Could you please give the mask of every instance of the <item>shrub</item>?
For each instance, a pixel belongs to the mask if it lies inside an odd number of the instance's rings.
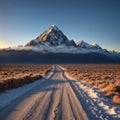
[[[114,92],[110,91],[108,91],[104,93],[105,98],[106,97],[110,97],[114,95]]]
[[[112,83],[108,84],[105,88],[105,91],[116,91],[117,90],[117,86],[116,86]]]
[[[118,104],[120,105],[120,96],[116,95],[113,97],[113,103]]]

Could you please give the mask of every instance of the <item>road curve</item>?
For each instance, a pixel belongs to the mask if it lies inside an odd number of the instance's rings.
[[[49,72],[44,81],[36,87],[31,90],[22,96],[15,100],[9,105],[0,111],[0,120],[88,120],[88,118],[85,112],[82,107],[80,102],[71,85],[72,83],[76,81],[70,80],[68,80],[65,74],[65,70],[58,66],[53,66],[52,70]]]

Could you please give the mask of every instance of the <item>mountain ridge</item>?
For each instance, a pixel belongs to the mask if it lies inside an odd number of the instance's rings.
[[[29,41],[25,46],[22,46],[13,48],[9,48],[0,50],[0,63],[120,63],[120,54],[119,52],[111,51],[104,49],[96,43],[92,44],[89,44],[83,40],[76,42],[73,40],[68,39],[68,38],[57,26],[53,25],[51,26],[41,34],[34,39]]]
[[[90,48],[101,48],[100,46],[95,43],[94,45],[90,44],[87,43],[82,40],[77,42],[76,42],[73,40],[69,40],[65,34],[64,36],[64,33],[55,25],[53,25],[51,26],[41,34],[37,37],[35,37],[37,38],[30,41],[25,45],[26,47],[31,46],[40,46],[38,45],[42,43],[43,44],[47,42],[47,44],[48,42],[50,46],[54,46],[63,45],[69,46],[80,47],[87,48],[87,46]]]
[[[76,42],[73,40],[68,39],[68,37],[55,25],[53,25],[51,26],[41,34],[39,36],[32,40],[28,42],[25,46],[26,47],[35,47],[39,49],[40,50],[42,49],[43,52],[47,51],[50,52],[59,52],[63,53],[69,51],[71,53],[78,54],[76,53],[81,53],[83,50],[83,53],[96,52],[108,55],[109,55],[113,52],[106,50],[108,49],[104,49],[96,43],[92,44],[88,44],[88,43],[82,40],[81,40],[77,42]],[[114,51],[114,55],[116,53],[117,55],[117,52]]]

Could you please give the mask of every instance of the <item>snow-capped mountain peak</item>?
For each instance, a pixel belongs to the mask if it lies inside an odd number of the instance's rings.
[[[102,48],[96,43],[91,44],[95,47],[100,48]]]
[[[86,42],[82,40],[76,43],[75,44],[74,40],[69,40],[59,28],[55,25],[52,25],[40,35],[36,38],[37,39],[32,40],[25,45],[28,46],[33,46],[44,47],[45,49],[46,45],[50,47],[50,46],[54,47],[52,46],[64,46],[69,47],[67,46],[71,47],[75,47],[74,48],[78,47],[78,49],[82,49],[93,50],[103,49],[98,45],[96,43],[92,45],[87,43]]]
[[[52,39],[50,38],[48,37],[53,37],[51,38],[55,37],[56,39],[55,32],[59,32],[60,31],[56,25],[52,25],[40,35],[36,38],[38,40],[43,42],[47,40],[48,39]]]
[[[102,49],[99,45],[95,43],[93,44],[89,44],[85,42],[82,40],[78,42],[77,41],[77,46],[80,47],[88,49]]]
[[[44,42],[46,45],[46,43],[50,45],[51,46],[57,46],[61,45],[70,46],[74,46],[74,43],[69,40],[64,34],[56,25],[53,25],[51,26],[45,31],[34,40],[36,41],[37,40],[40,45],[42,41],[42,45]],[[29,46],[32,45],[32,44],[28,44],[25,46]],[[32,42],[33,43],[33,39]],[[30,41],[29,43],[31,43]]]
[[[77,43],[78,48],[79,47],[86,48],[91,48],[92,46],[91,45],[87,43],[82,40],[78,42]]]
[[[81,40],[77,42],[78,47],[80,45],[84,45],[89,43],[84,42],[84,40]]]
[[[55,25],[54,24],[49,27],[51,30],[59,31],[59,28]]]
[[[98,43],[94,43],[92,44],[93,48],[97,49],[101,49],[102,51],[102,47],[97,44]]]

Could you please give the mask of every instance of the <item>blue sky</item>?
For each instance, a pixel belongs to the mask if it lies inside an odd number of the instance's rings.
[[[76,41],[83,40],[89,43],[96,43],[103,47],[103,48],[110,49],[108,50],[113,49],[119,51],[120,51],[120,0],[0,0],[0,44],[6,47],[11,46],[24,45],[30,40],[35,38],[45,30],[51,25],[54,24],[58,26],[67,36],[69,39],[73,39]]]

